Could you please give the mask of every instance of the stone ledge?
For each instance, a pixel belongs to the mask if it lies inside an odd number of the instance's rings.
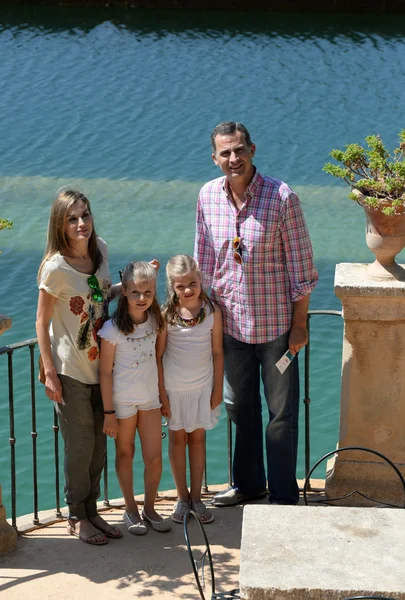
[[[340,298],[355,296],[390,297],[398,296],[405,297],[405,282],[393,279],[382,280],[375,280],[367,278],[367,270],[368,264],[360,263],[340,263],[336,265],[334,287],[336,295]],[[400,266],[405,268],[405,264]]]
[[[240,587],[242,597],[251,600],[281,600],[285,598],[301,600],[340,600],[344,597],[374,592],[405,600],[405,572],[403,568],[403,558],[405,550],[405,540],[403,534],[405,515],[404,510],[362,508],[252,505],[244,507],[241,550]]]

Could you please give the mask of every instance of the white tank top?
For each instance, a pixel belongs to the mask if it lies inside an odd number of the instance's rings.
[[[205,385],[213,378],[212,335],[214,316],[209,306],[205,304],[206,316],[203,322],[192,327],[188,327],[177,324],[167,326],[167,345],[163,360],[165,389],[170,390],[188,390]]]

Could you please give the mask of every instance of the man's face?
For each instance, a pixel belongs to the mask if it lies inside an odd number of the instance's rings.
[[[255,154],[255,145],[253,144],[249,147],[246,142],[244,134],[237,130],[234,134],[228,135],[217,135],[215,139],[216,145],[216,151],[211,155],[214,162],[228,178],[232,182],[242,181],[248,183],[253,175],[253,167],[252,160]]]

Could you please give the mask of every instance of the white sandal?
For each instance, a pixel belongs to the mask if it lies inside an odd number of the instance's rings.
[[[142,520],[135,522],[131,519],[130,515],[126,512],[124,512],[123,519],[127,526],[129,532],[135,535],[144,535],[148,533],[148,530],[145,522]]]
[[[145,513],[146,512],[142,511],[142,519],[152,527],[155,531],[162,532],[166,532],[170,530],[171,528],[171,519],[169,518],[158,520],[153,520],[148,517]]]

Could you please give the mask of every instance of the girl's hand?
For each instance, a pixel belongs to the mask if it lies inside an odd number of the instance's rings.
[[[211,408],[211,410],[213,410],[221,404],[223,399],[222,394],[222,389],[220,392],[212,393],[210,402]]]
[[[172,418],[171,417],[170,403],[168,397],[166,394],[162,398],[162,394],[160,397],[161,405],[162,403],[161,409],[161,413],[164,418],[168,419]]]
[[[116,439],[118,434],[118,422],[115,414],[111,414],[109,415],[105,415],[104,420],[103,432],[110,437],[114,439]]]
[[[45,380],[45,392],[49,399],[56,402],[61,403],[63,402],[62,391],[62,385],[60,380],[56,372],[52,372],[54,373],[47,374]]]
[[[155,268],[156,272],[158,272],[160,267],[160,263],[157,259],[154,259],[148,263],[150,264]]]

